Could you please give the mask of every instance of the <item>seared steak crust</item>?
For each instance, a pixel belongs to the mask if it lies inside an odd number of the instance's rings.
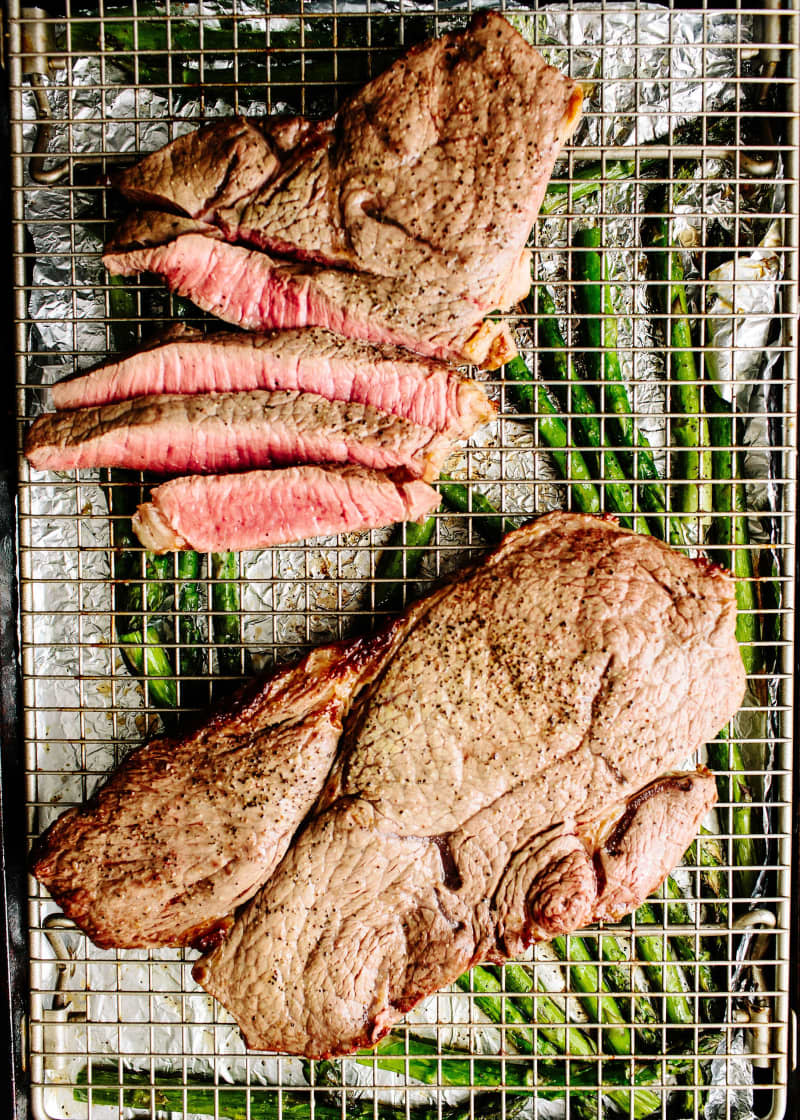
[[[531,941],[569,932],[597,918],[618,917],[636,906],[676,862],[716,795],[713,780],[704,770],[658,780],[716,733],[741,702],[745,678],[735,637],[736,606],[731,579],[651,539],[589,517],[553,513],[508,536],[487,562],[411,608],[395,633],[391,655],[371,685],[361,691],[347,719],[337,762],[311,818],[267,884],[241,911],[227,939],[195,965],[195,978],[234,1014],[250,1046],[316,1056],[345,1053],[376,1042],[409,1007],[480,960],[515,954]]]
[[[492,310],[510,308],[530,286],[530,256],[525,246],[559,150],[577,120],[582,96],[576,84],[553,68],[496,12],[476,14],[469,28],[414,48],[342,106],[334,119],[315,128],[284,128],[282,151],[268,121],[256,128],[253,121],[224,121],[199,131],[193,140],[182,137],[118,177],[116,183],[133,200],[179,211],[185,218],[221,229],[227,241],[239,241],[309,265],[302,275],[312,294],[313,317],[277,320],[281,302],[273,299],[260,326],[316,324],[403,345],[427,354],[497,366],[515,353],[508,331],[483,320]],[[182,290],[171,271],[152,267],[156,260],[139,256],[130,268],[163,272],[177,290]],[[370,308],[392,307],[391,322],[377,317],[368,336],[363,322]],[[361,277],[361,289],[333,282],[344,269]],[[297,290],[301,279],[281,273],[273,261],[272,277]],[[256,268],[257,256],[240,260],[245,269]],[[118,257],[108,254],[109,267],[120,269]]]
[[[233,912],[268,878],[315,800],[329,770],[341,732],[341,721],[352,694],[382,658],[382,638],[361,640],[321,648],[216,713],[205,726],[185,736],[156,739],[132,752],[112,777],[85,805],[67,811],[39,838],[34,847],[32,869],[66,913],[101,947],[148,947],[210,943],[231,925]]]

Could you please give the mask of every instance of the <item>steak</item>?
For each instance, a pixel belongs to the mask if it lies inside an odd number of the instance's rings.
[[[358,467],[331,468],[304,466],[217,476],[191,476],[170,480],[152,490],[149,501],[140,505],[133,517],[133,529],[144,547],[157,553],[189,548],[202,552],[221,552],[268,547],[305,538],[376,528],[402,521],[420,521],[440,505],[439,493],[422,481],[397,481],[383,474]]]
[[[443,355],[440,336],[453,335],[453,323],[462,324],[453,340],[453,360],[498,362],[497,353],[509,349],[507,332],[483,321],[492,310],[509,308],[516,301],[523,276],[530,287],[530,255],[525,246],[560,148],[577,122],[582,97],[577,85],[554,69],[496,12],[477,13],[469,28],[416,47],[344,104],[333,119],[312,129],[282,125],[284,149],[269,134],[275,124],[239,120],[220,122],[174,142],[118,176],[115,183],[133,202],[145,202],[219,228],[228,241],[238,241],[278,255],[320,266],[324,277],[332,268],[387,282],[396,323],[395,332],[375,340],[399,342],[402,334],[420,353]],[[327,293],[339,302],[352,293],[342,286]],[[499,342],[482,347],[472,336],[489,334]],[[437,309],[427,307],[427,292]]]
[[[130,201],[216,224],[230,236],[235,236],[238,221],[237,212],[279,175],[289,159],[296,159],[305,146],[325,140],[333,121],[312,121],[302,117],[279,115],[258,120],[248,120],[240,116],[226,117],[182,135],[113,178],[113,182]]]
[[[466,361],[492,369],[515,356],[516,348],[506,323],[490,320],[475,329],[475,304],[468,300],[454,304],[445,287],[427,288],[411,277],[401,281],[277,259],[265,253],[224,242],[215,235],[193,231],[182,233],[176,238],[157,245],[159,231],[174,224],[158,211],[136,216],[120,233],[121,247],[112,241],[102,259],[111,275],[132,276],[145,271],[162,276],[172,291],[226,322],[251,331],[316,326],[375,344],[404,347],[424,356],[457,363]],[[527,294],[531,283],[527,259],[514,285],[501,302],[516,303]],[[131,247],[138,240],[144,247]]]
[[[108,783],[83,806],[68,810],[36,841],[31,869],[65,911],[100,947],[207,946],[231,924],[233,912],[268,878],[316,798],[329,770],[341,732],[341,717],[354,689],[381,656],[381,642],[371,639],[324,647],[237,699],[200,729],[184,736],[156,739],[131,752]]]
[[[466,437],[494,414],[481,384],[457,376],[443,364],[413,356],[405,351],[388,347],[378,348],[319,329],[282,331],[264,335],[223,332],[207,336],[203,332],[184,327],[140,351],[53,386],[53,401],[58,410],[105,404],[136,397],[168,393],[187,394],[261,389],[313,392],[328,399],[358,402],[456,437]]]
[[[484,563],[455,577],[374,637],[323,647],[211,720],[194,738],[159,740],[138,749],[85,808],[68,810],[35,845],[34,871],[70,915],[102,946],[212,943],[194,967],[195,978],[233,1013],[250,1046],[320,1057],[372,1045],[415,1003],[479,962],[515,956],[532,941],[567,933],[593,920],[615,920],[638,906],[678,860],[716,796],[714,778],[707,770],[673,771],[728,720],[742,700],[745,678],[735,634],[734,582],[721,570],[601,519],[556,512],[510,534]],[[231,922],[231,909],[250,896]]]
[[[226,939],[194,965],[194,977],[234,1015],[249,1046],[320,1057],[373,1045],[406,1010],[480,961],[516,956],[531,941],[568,933],[596,919],[615,920],[636,907],[678,860],[716,796],[713,778],[706,770],[669,773],[727,722],[743,698],[744,674],[735,636],[736,607],[733,581],[719,570],[603,520],[557,513],[509,535],[487,561],[417,604],[394,625],[381,669],[356,697],[346,718],[337,759],[314,811],[273,875],[238,915]]]
[[[415,476],[435,478],[450,448],[450,441],[443,435],[364,405],[327,400],[313,393],[253,391],[194,395],[159,395],[41,416],[33,424],[26,437],[25,454],[36,470],[59,470],[105,466],[148,470],[158,473],[195,472],[208,473],[298,462],[351,462],[378,469],[405,469]]]

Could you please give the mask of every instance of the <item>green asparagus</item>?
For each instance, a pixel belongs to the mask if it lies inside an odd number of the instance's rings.
[[[238,554],[230,552],[219,554],[213,554],[211,559],[212,575],[211,597],[212,605],[212,631],[217,653],[219,672],[226,676],[239,678],[248,674],[249,656],[242,646],[241,616],[238,581]]]
[[[480,515],[472,517],[473,523],[478,532],[489,542],[496,543],[507,533],[518,527],[519,523],[516,519],[504,518],[488,499],[481,492],[456,481],[446,474],[442,472],[437,485],[446,505],[455,512]]]
[[[650,532],[647,521],[636,513],[633,491],[627,480],[627,476],[602,427],[594,401],[585,386],[574,374],[572,361],[558,323],[554,301],[548,290],[542,286],[539,290],[538,336],[541,348],[539,354],[540,368],[546,381],[556,381],[565,388],[561,395],[561,402],[568,411],[570,404],[578,416],[578,428],[585,446],[595,449],[600,481],[604,482],[603,491],[612,509],[622,515],[623,524],[645,534]]]
[[[668,1021],[679,1025],[692,1026],[696,1020],[691,1005],[686,995],[687,985],[666,934],[655,935],[638,933],[636,937],[636,948],[638,956],[644,962],[644,970],[652,986],[663,994]],[[658,924],[656,913],[650,901],[642,904],[636,912],[637,925]]]
[[[647,993],[634,991],[634,969],[616,937],[605,932],[598,936],[600,954],[604,962],[604,976],[610,988],[619,994],[628,992],[632,998],[633,1014],[637,1032],[644,1046],[654,1048],[657,1044],[657,1035],[649,1024],[657,1024],[659,1017]]]
[[[574,935],[569,937],[556,937],[550,943],[559,958],[566,963],[572,989],[581,993],[580,1002],[592,1021],[600,1023],[603,1027],[603,1036],[610,1051],[623,1055],[632,1053],[632,1035],[617,1001],[610,995],[602,994],[608,991],[607,985],[601,980],[600,971],[582,938]]]
[[[412,577],[416,571],[435,530],[436,518],[431,516],[421,523],[411,522],[398,524],[395,528],[376,568],[376,608],[383,609],[398,606],[402,593],[403,579]]]
[[[222,1084],[184,1087],[180,1076],[165,1074],[150,1075],[126,1070],[121,1082],[119,1068],[93,1065],[90,1078],[86,1066],[79,1071],[74,1095],[76,1100],[116,1108],[122,1106],[151,1114],[151,1110],[212,1115],[227,1120],[311,1120],[311,1090],[284,1088],[280,1090],[258,1087],[247,1089]],[[439,1107],[417,1106],[399,1108],[347,1094],[346,1114],[348,1120],[405,1120],[440,1120]],[[314,1095],[313,1116],[320,1120],[342,1120],[342,1102],[332,1094],[318,1093]],[[440,1115],[455,1120],[458,1114],[445,1109]]]
[[[659,304],[666,317],[665,333],[668,340],[668,373],[672,387],[671,396],[672,421],[671,434],[674,443],[682,449],[676,457],[676,476],[683,481],[678,488],[679,504],[682,513],[694,515],[701,541],[709,528],[709,516],[713,507],[712,468],[708,422],[703,412],[700,385],[691,334],[683,272],[679,253],[670,244],[668,218],[663,217],[658,220],[652,241],[657,250],[652,256],[659,294]]]
[[[599,493],[592,480],[592,476],[586,461],[579,451],[571,449],[567,428],[557,407],[551,400],[544,386],[535,380],[522,357],[518,356],[505,365],[505,376],[511,381],[520,411],[538,419],[538,430],[550,449],[551,454],[563,478],[568,479],[570,493],[576,505],[585,513],[597,514],[603,511]]]
[[[582,326],[587,342],[586,362],[589,376],[602,390],[601,397],[605,411],[614,416],[621,446],[630,449],[629,458],[631,477],[641,481],[640,493],[643,504],[656,513],[665,513],[667,498],[647,437],[635,425],[632,409],[618,354],[617,314],[612,302],[611,287],[606,276],[600,251],[601,233],[599,227],[587,227],[577,231],[573,240],[574,247],[579,250],[573,257],[576,302],[582,315]]]
[[[176,636],[178,647],[178,661],[181,678],[198,678],[205,670],[205,644],[203,635],[197,623],[197,616],[200,606],[200,588],[197,581],[200,573],[200,558],[197,552],[186,550],[178,553],[178,581]]]

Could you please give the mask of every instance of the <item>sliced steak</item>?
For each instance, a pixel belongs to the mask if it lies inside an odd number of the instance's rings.
[[[487,561],[416,605],[396,624],[382,669],[360,693],[345,722],[338,758],[312,816],[265,887],[242,909],[227,939],[195,965],[194,975],[236,1018],[249,1046],[315,1056],[342,1054],[376,1042],[406,1010],[478,961],[517,954],[529,941],[564,934],[598,918],[620,918],[654,888],[690,840],[716,793],[706,770],[664,776],[717,732],[742,702],[744,674],[735,634],[736,608],[733,581],[720,571],[606,521],[558,513],[511,534]]]
[[[147,470],[163,474],[185,472],[211,473],[296,462],[351,462],[375,469],[406,468],[412,475],[434,479],[451,446],[446,436],[365,405],[327,400],[312,393],[251,391],[213,394],[149,396],[107,405],[45,415],[36,420],[26,438],[25,454],[35,469],[56,470],[105,466]]]
[[[457,363],[467,361],[492,369],[513,357],[517,350],[506,323],[489,319],[475,330],[475,304],[470,298],[455,302],[444,287],[425,287],[410,277],[401,282],[332,268],[279,260],[259,251],[227,243],[214,236],[191,232],[159,245],[157,233],[149,237],[150,221],[162,230],[165,216],[154,212],[139,216],[125,227],[120,242],[111,242],[102,260],[112,275],[132,276],[147,271],[162,276],[171,290],[224,321],[251,331],[319,325],[346,336],[384,345],[401,346],[425,356]],[[529,264],[526,257],[516,286],[507,299],[517,303],[530,289]],[[140,243],[148,247],[126,247]]]
[[[187,394],[261,389],[313,392],[330,400],[351,401],[376,407],[382,411],[452,435],[466,437],[494,414],[483,387],[450,371],[444,364],[416,357],[398,348],[379,348],[320,329],[294,330],[264,334],[222,332],[207,336],[200,331],[185,328],[179,333],[84,375],[53,385],[53,399],[56,409],[69,409],[164,393]]]
[[[582,96],[576,84],[550,67],[498,12],[476,14],[469,28],[415,48],[343,105],[333,120],[302,136],[293,149],[277,156],[275,141],[254,139],[252,122],[227,122],[202,130],[193,143],[184,137],[118,177],[117,186],[133,200],[179,210],[189,218],[217,225],[229,240],[238,240],[279,255],[324,266],[321,275],[345,268],[372,285],[366,303],[393,308],[394,331],[377,339],[404,343],[419,352],[488,363],[496,361],[497,348],[471,341],[489,328],[483,320],[492,310],[510,308],[530,286],[530,255],[525,246],[561,145],[575,126]],[[364,299],[346,285],[324,286],[348,332],[363,320]],[[334,310],[304,321],[333,325]],[[264,149],[262,183],[255,168],[260,144]],[[256,257],[240,258],[244,269],[256,269]],[[441,338],[451,337],[451,351],[442,350]]]
[[[192,476],[171,480],[155,488],[133,517],[133,528],[144,547],[157,553],[189,548],[202,552],[221,552],[268,547],[311,537],[375,528],[403,521],[419,521],[440,505],[440,494],[422,481],[396,481],[381,473],[357,467],[332,468],[305,466],[218,476]]]
[[[380,643],[372,639],[325,647],[278,674],[216,715],[203,728],[185,736],[157,739],[131,752],[110,781],[83,806],[66,811],[35,843],[32,870],[66,913],[101,947],[208,946],[230,925],[234,909],[250,897],[278,863],[297,828],[315,800],[329,770],[341,732],[341,720],[353,693],[382,655]]]

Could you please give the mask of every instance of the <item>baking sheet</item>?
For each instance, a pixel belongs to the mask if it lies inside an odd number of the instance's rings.
[[[746,184],[736,153],[745,150],[750,86],[760,67],[756,19],[749,12],[675,12],[654,6],[591,6],[512,13],[512,20],[552,61],[586,84],[586,117],[558,173],[568,177],[583,153],[624,149],[647,156],[646,143],[670,140],[687,121],[730,118],[734,157],[706,157],[691,179],[678,179],[669,164],[676,235],[684,246],[692,306],[717,352],[710,364],[743,416],[751,539],[773,550],[780,621],[790,619],[791,533],[789,495],[794,373],[787,330],[797,247],[793,236],[794,184],[786,172],[787,144],[772,178]],[[100,471],[53,477],[25,469],[20,501],[23,584],[23,635],[32,831],[35,835],[68,804],[81,801],[127,750],[160,723],[143,685],[128,675],[115,644],[106,491]],[[76,157],[101,152],[112,166],[118,154],[152,149],[206,117],[237,111],[329,111],[353,74],[385,66],[401,43],[465,22],[464,11],[405,4],[331,9],[316,3],[295,14],[236,5],[237,24],[273,44],[265,98],[240,91],[233,59],[214,49],[146,55],[139,60],[139,87],[125,52],[74,53],[45,78],[53,114],[68,125],[54,131],[51,151]],[[294,1059],[247,1056],[229,1018],[190,982],[190,953],[102,953],[75,932],[43,932],[56,908],[35,887],[32,902],[34,1076],[41,1115],[81,1115],[71,1090],[57,1088],[92,1056],[124,1057],[132,1069],[170,1069],[248,1084],[306,1085],[308,1072]],[[136,287],[133,314],[110,317],[116,303],[97,255],[115,203],[93,185],[38,187],[20,158],[18,192],[28,283],[20,286],[20,415],[25,421],[49,405],[46,385],[137,335],[144,338],[176,314],[192,319],[197,314],[144,280]],[[374,623],[379,589],[371,582],[388,530],[242,555],[239,569],[244,645],[254,670]],[[577,315],[570,301],[568,245],[578,224],[600,222],[619,309],[622,358],[642,428],[658,448],[668,440],[664,345],[644,283],[643,221],[652,180],[647,173],[567,205],[536,223],[538,277],[553,286],[570,342],[577,342]],[[497,421],[476,435],[449,467],[510,515],[525,516],[564,504],[568,496],[531,424],[519,422],[501,375],[483,376],[500,409]],[[734,734],[744,739],[772,845],[759,899],[785,929],[788,783],[784,734],[791,663],[787,628],[778,637],[784,660],[752,694]],[[469,996],[433,996],[410,1017],[447,1046],[467,1041],[476,1053],[497,1051],[502,1034],[486,1025]],[[411,597],[485,546],[472,519],[442,514],[420,577],[404,590]],[[734,1027],[731,999],[728,1041],[714,1073],[721,1087],[706,1109],[709,1115],[753,1115],[751,1065],[735,1054],[749,1039]],[[771,1078],[778,1087],[785,1079],[785,983],[778,968],[770,1006],[776,1027]],[[421,1091],[381,1071],[349,1062],[341,1070],[347,1083],[399,1083],[401,1099],[417,1100]],[[31,148],[36,132],[34,94],[19,80],[18,151]],[[225,27],[227,7],[180,5],[180,27]],[[176,63],[167,87],[141,85],[141,68],[163,54]],[[536,323],[512,317],[533,368]],[[544,946],[536,952],[550,985],[563,983]],[[106,6],[104,32],[111,44],[120,10]],[[76,960],[68,976],[55,960],[57,948]],[[59,984],[76,1020],[54,1005]],[[367,40],[382,27],[385,50],[370,49]],[[778,963],[786,955],[778,935],[769,952]],[[324,71],[328,36],[338,67]],[[74,25],[57,40],[59,50],[72,46]],[[345,14],[362,17],[344,34]],[[211,634],[209,603],[200,624]],[[715,824],[725,836],[729,826],[721,813]],[[207,693],[218,662],[210,658]],[[537,1116],[553,1107],[536,1101]]]

